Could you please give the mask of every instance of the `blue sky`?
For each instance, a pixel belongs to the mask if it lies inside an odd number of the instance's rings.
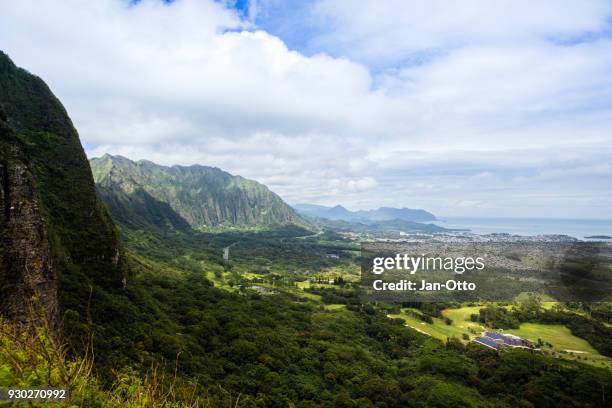
[[[94,2],[40,0],[3,3],[0,15],[0,45],[18,64],[43,77],[67,107],[90,157],[108,153],[167,164],[207,164],[263,182],[291,203],[341,204],[354,210],[386,206],[423,208],[442,215],[526,217],[612,218],[612,2],[605,0],[504,0],[426,1],[384,0],[368,3],[343,0],[285,1],[140,0],[101,0]]]

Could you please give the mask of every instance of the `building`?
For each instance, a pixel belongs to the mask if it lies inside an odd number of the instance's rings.
[[[501,346],[492,339],[487,337],[480,336],[473,339],[473,342],[477,343],[489,348],[497,350]]]
[[[476,337],[473,341],[486,347],[497,350],[508,347],[515,348],[521,348],[534,349],[535,345],[530,341],[514,335],[510,334],[487,331],[482,336]]]

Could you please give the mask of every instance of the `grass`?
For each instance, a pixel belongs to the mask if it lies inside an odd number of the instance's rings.
[[[563,325],[553,325],[533,323],[522,323],[519,329],[508,330],[504,331],[535,342],[539,339],[546,343],[550,343],[553,347],[545,347],[544,351],[566,359],[577,360],[587,364],[603,367],[612,367],[612,359],[601,355],[585,340],[572,334],[569,328]],[[472,340],[475,335],[469,332],[471,328],[478,333],[486,329],[479,323],[470,321],[470,315],[477,314],[483,305],[442,310],[442,315],[449,318],[453,321],[451,325],[447,325],[442,318],[434,318],[431,324],[425,323],[411,313],[421,314],[417,309],[402,309],[400,313],[389,315],[390,318],[400,318],[405,321],[405,325],[439,340],[445,341],[450,337],[456,337],[463,341],[462,334],[467,333]]]
[[[303,298],[309,299],[317,302],[321,302],[322,298],[322,296],[306,292],[301,291],[297,291],[296,294],[297,295]]]
[[[160,408],[208,408],[214,406],[209,398],[197,396],[197,385],[182,380],[175,377],[168,377],[158,366],[154,366],[145,374],[128,369],[115,371],[113,381],[103,388],[102,383],[95,375],[93,368],[93,355],[91,343],[83,357],[70,356],[66,345],[60,343],[50,331],[46,321],[39,327],[26,330],[12,325],[0,319],[0,383],[3,387],[10,386],[22,388],[65,388],[69,390],[71,403],[69,407],[86,406],[102,406],[112,408],[126,407],[131,408],[141,407]],[[68,406],[68,403],[28,403],[27,406]],[[230,395],[224,406],[236,407],[239,396]],[[21,404],[6,402],[0,406],[26,406],[26,403]]]
[[[240,276],[244,278],[249,280],[253,280],[261,278],[262,276],[263,275],[251,272],[242,272],[244,273],[240,273]]]
[[[298,288],[304,290],[304,289],[313,288],[337,288],[337,286],[332,284],[320,283],[313,283],[309,281],[299,281],[301,282],[296,282],[297,289]]]
[[[227,284],[227,280],[231,277],[231,273],[224,272],[221,277],[217,277],[214,272],[210,271],[208,271],[205,275],[208,280],[209,280],[213,283],[215,287],[231,291],[236,290]]]
[[[572,334],[569,328],[563,325],[555,325],[535,323],[522,323],[518,329],[505,330],[507,332],[528,339],[535,342],[539,339],[546,343],[550,343],[553,347],[544,347],[545,351],[553,353],[558,356],[566,359],[577,360],[587,364],[603,367],[612,367],[612,359],[602,355],[595,350],[587,341]]]
[[[465,307],[454,309],[446,309],[442,311],[442,315],[449,318],[453,321],[453,325],[466,332],[471,328],[475,330],[480,331],[484,330],[481,324],[477,322],[472,322],[469,317],[473,314],[479,314],[479,310],[484,306],[473,306],[471,307]]]
[[[346,305],[342,304],[328,304],[330,305],[325,305],[325,309],[328,310],[333,311],[342,310],[346,310]]]
[[[464,333],[470,335],[470,339],[475,336],[469,332],[469,328],[472,327],[481,332],[483,329],[479,324],[463,320],[462,318],[467,316],[468,321],[473,308],[461,308],[464,309],[471,309],[463,311],[460,309],[448,309],[442,312],[443,316],[451,318],[454,322],[450,325],[447,325],[442,318],[433,318],[433,323],[429,324],[424,322],[410,314],[410,309],[402,309],[400,313],[389,315],[390,318],[400,318],[404,320],[406,325],[416,330],[445,342],[450,337],[455,337],[461,340]]]
[[[554,325],[535,323],[522,323],[519,329],[514,329],[506,330],[506,332],[537,342],[538,338],[545,342],[552,344],[555,349],[560,350],[573,350],[598,355],[599,353],[585,340],[575,336],[571,333],[570,329],[563,325]]]
[[[328,278],[335,278],[342,277],[345,281],[350,282],[356,282],[360,280],[361,276],[361,271],[359,265],[351,264],[344,264],[327,268],[319,273]]]
[[[296,283],[297,288],[301,289],[305,289],[310,287],[310,282],[307,280],[303,281],[297,282]]]
[[[554,308],[553,307],[560,305],[560,302],[554,301],[542,301],[541,303],[541,307],[546,310],[550,310]]]

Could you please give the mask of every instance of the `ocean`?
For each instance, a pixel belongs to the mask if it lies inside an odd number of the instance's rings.
[[[438,217],[439,221],[432,222],[435,224],[445,228],[449,228],[468,229],[475,234],[508,233],[517,235],[530,236],[552,234],[562,234],[571,236],[580,239],[584,239],[588,236],[599,235],[612,236],[612,220],[580,219],[525,218],[487,218],[465,217]]]

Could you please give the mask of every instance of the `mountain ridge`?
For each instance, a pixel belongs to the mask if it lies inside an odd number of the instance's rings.
[[[146,222],[160,228],[180,229],[186,227],[180,220],[184,220],[194,230],[204,230],[210,228],[227,228],[273,227],[291,224],[301,226],[309,226],[295,211],[265,185],[238,175],[234,175],[215,167],[199,165],[183,166],[179,165],[165,166],[146,160],[134,161],[125,157],[106,154],[98,158],[89,159],[99,195],[108,206],[112,215],[123,223],[129,222],[122,213],[129,212],[143,213],[129,210],[138,201],[140,207],[161,209],[166,206],[160,215],[163,219],[154,220],[150,218]]]
[[[331,207],[312,204],[297,204],[293,206],[299,213],[312,217],[325,218],[331,220],[336,220],[352,222],[367,222],[390,221],[394,219],[413,222],[417,222],[436,221],[435,215],[422,209],[399,208],[387,207],[379,207],[378,209],[368,210],[351,211],[340,205]]]

